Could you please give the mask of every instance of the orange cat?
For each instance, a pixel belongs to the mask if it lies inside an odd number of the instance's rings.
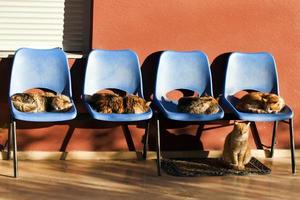
[[[248,143],[249,132],[250,122],[248,124],[235,122],[233,130],[228,134],[225,140],[223,152],[223,158],[225,162],[235,169],[239,170],[243,170],[245,169],[245,165],[250,161],[251,157],[251,150]]]
[[[275,94],[270,93],[256,92],[250,92],[242,97],[237,105],[237,109],[243,112],[265,113],[276,113],[280,112],[285,105],[284,99]]]

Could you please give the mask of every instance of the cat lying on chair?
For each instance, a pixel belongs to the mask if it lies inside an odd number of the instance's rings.
[[[236,105],[237,109],[243,112],[264,113],[277,113],[281,111],[285,105],[284,99],[275,94],[270,93],[256,92],[251,92],[241,97],[240,102]]]
[[[45,92],[41,94],[29,93],[20,93],[14,94],[11,98],[13,104],[16,109],[22,112],[47,112],[51,111],[64,112],[68,111],[73,105],[69,97],[65,96],[66,95],[59,94],[55,95],[54,93],[50,92]]]
[[[223,159],[227,165],[228,164],[231,167],[238,170],[243,170],[245,169],[245,165],[250,161],[251,157],[251,150],[248,143],[249,132],[250,122],[246,124],[244,123],[240,123],[236,122],[235,121],[233,130],[228,134],[225,140],[223,152]]]
[[[120,114],[125,113],[129,113],[138,114],[143,113],[148,111],[150,107],[150,102],[147,102],[142,98],[135,95],[128,95],[124,97],[122,97],[116,94],[112,93],[96,93],[89,97],[88,96],[88,101],[95,111],[102,113],[116,113]]]
[[[124,113],[123,98],[116,94],[110,93],[96,93],[89,97],[88,101],[95,111],[102,113]]]
[[[219,110],[218,101],[214,98],[210,96],[205,96],[199,97],[193,96],[189,96],[187,97],[181,97],[178,102],[177,109],[180,112],[196,114],[213,114],[218,112]]]

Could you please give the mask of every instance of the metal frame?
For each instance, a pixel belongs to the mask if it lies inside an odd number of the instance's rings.
[[[157,172],[158,176],[161,176],[161,156],[160,141],[160,125],[159,118],[156,114],[155,120],[156,118],[156,123],[157,133],[156,137],[157,145],[156,149],[157,153]]]
[[[145,130],[145,138],[143,150],[143,159],[146,160],[147,158],[147,152],[149,147],[148,146],[149,137],[150,123],[151,119],[147,121],[147,124]]]
[[[18,177],[18,165],[17,150],[17,146],[16,129],[16,120],[12,118],[11,117],[10,122],[8,134],[8,138],[7,153],[7,159],[10,160],[11,158],[11,146],[12,144],[13,154],[13,177],[16,178]]]
[[[292,174],[296,174],[295,154],[295,146],[294,135],[293,118],[290,118],[288,122],[284,121],[282,121],[288,123],[289,127],[290,137],[290,144],[291,156],[291,160]],[[270,149],[270,157],[272,158],[274,154],[274,150],[276,143],[276,134],[279,121],[275,121],[273,126],[273,130],[272,141]]]

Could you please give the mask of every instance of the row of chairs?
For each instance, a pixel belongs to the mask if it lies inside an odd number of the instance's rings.
[[[96,120],[125,123],[138,122],[143,121],[147,122],[143,155],[146,159],[147,154],[149,122],[153,115],[152,109],[142,114],[104,114],[96,112],[92,109],[87,100],[87,95],[91,95],[100,90],[107,89],[117,89],[132,94],[136,94],[143,98],[142,79],[138,57],[132,50],[94,50],[89,54],[86,68],[82,99],[90,115]],[[210,115],[199,115],[177,112],[176,107],[177,102],[168,100],[166,94],[175,89],[186,89],[194,91],[201,95],[205,93],[213,97],[211,73],[207,56],[199,51],[182,52],[170,51],[164,51],[160,57],[156,77],[153,100],[164,117],[171,120],[193,122],[202,122],[222,119],[225,113],[221,107],[218,113]],[[275,142],[276,128],[279,121],[288,119],[290,127],[292,171],[295,174],[294,142],[293,129],[293,112],[287,105],[280,114],[264,114],[242,113],[235,109],[236,100],[232,96],[237,92],[243,90],[254,90],[279,94],[278,82],[276,68],[273,57],[267,53],[232,53],[229,58],[224,84],[222,102],[236,115],[237,119],[252,121],[275,121],[273,130],[272,153]],[[67,58],[64,52],[60,48],[42,50],[36,49],[22,48],[17,51],[14,58],[10,82],[9,97],[16,93],[20,93],[33,88],[43,88],[67,95],[72,99],[72,94],[70,74]],[[26,113],[16,110],[10,101],[11,117],[9,131],[8,144],[13,144],[14,177],[18,176],[17,148],[16,135],[16,124],[17,120],[35,122],[54,122],[72,120],[78,115],[74,105],[68,112],[60,113],[51,112],[39,113]],[[157,173],[161,176],[160,129],[160,117],[156,117],[157,129]],[[10,155],[10,145],[8,145],[8,155]]]

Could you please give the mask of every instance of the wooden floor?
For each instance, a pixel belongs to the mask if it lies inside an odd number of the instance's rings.
[[[165,199],[228,199],[232,200],[239,199],[278,199],[282,200],[291,199],[300,199],[300,171],[298,175],[291,175],[290,170],[290,159],[279,158],[275,161],[269,160],[261,160],[268,166],[272,168],[272,175],[260,175],[239,177],[235,176],[217,177],[196,177],[186,178],[169,176],[164,173],[162,177],[156,177],[156,166],[154,160],[142,161],[114,161],[110,160],[106,161],[19,161],[20,178],[16,179],[10,177],[12,163],[8,161],[0,161],[0,199],[30,199],[70,199],[74,200],[79,199],[83,200],[90,199],[117,199],[121,200],[130,199],[152,199],[156,200]],[[297,158],[299,164],[300,158]]]

